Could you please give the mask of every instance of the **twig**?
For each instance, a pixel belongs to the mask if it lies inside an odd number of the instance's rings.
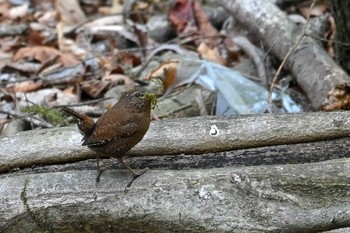
[[[66,105],[59,105],[53,107],[55,108],[66,107],[70,107],[83,106],[97,103],[107,100],[112,99],[112,97],[106,97],[104,98],[103,98],[87,101],[79,103]]]
[[[9,120],[6,122],[0,123],[0,125],[8,123],[12,121],[20,119],[24,119],[28,121],[32,121],[32,125],[33,124],[40,127],[49,128],[53,127],[53,125],[39,118],[33,116],[35,115],[34,113],[28,114],[24,114],[20,112],[17,112],[13,110],[9,111],[0,110],[0,113],[9,115],[15,118]]]
[[[305,35],[318,40],[326,42],[329,42],[342,45],[345,46],[350,46],[350,43],[346,43],[339,41],[327,39],[320,37],[310,34],[305,34]]]
[[[263,59],[263,61],[267,61],[266,60],[271,51],[275,46],[277,44],[277,40],[276,40],[271,47],[267,50]]]
[[[240,36],[236,36],[238,37],[233,38],[233,42],[243,50],[253,61],[254,62],[258,72],[258,74],[260,81],[264,87],[267,87],[267,81],[268,83],[266,71],[263,60],[259,54],[257,53],[257,49],[246,37]]]
[[[34,125],[32,117],[32,115],[28,115],[28,117],[32,131],[34,129]],[[24,95],[27,107],[29,107],[29,104],[28,103],[34,104],[32,103],[34,102],[29,101],[29,98],[28,100],[27,96],[25,92]]]

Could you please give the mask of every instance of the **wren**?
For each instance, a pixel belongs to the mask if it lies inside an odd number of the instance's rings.
[[[142,140],[150,125],[151,115],[152,95],[143,88],[137,88],[133,90],[126,92],[117,103],[102,115],[95,123],[93,119],[85,115],[79,113],[67,107],[62,107],[62,110],[74,117],[77,121],[77,125],[79,129],[84,136],[82,145],[87,146],[92,150],[96,152],[111,156],[112,159],[116,159],[118,161],[128,170],[132,173],[133,178],[126,187],[130,187],[134,180],[145,172],[145,171],[137,173],[124,162],[123,158],[127,152]],[[96,179],[98,183],[101,172],[99,164],[99,158],[97,158],[97,166],[98,174]]]

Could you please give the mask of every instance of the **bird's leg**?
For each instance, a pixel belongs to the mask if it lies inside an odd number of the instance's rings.
[[[104,169],[101,169],[100,164],[100,159],[98,156],[96,159],[96,168],[97,170],[96,183],[99,183],[101,174],[104,172]]]
[[[129,188],[133,182],[133,181],[146,172],[146,169],[145,169],[139,173],[137,173],[127,165],[124,161],[122,157],[116,157],[118,158],[110,157],[113,159],[118,161],[119,162],[132,173],[133,177],[133,178],[128,184],[126,187],[127,188]]]

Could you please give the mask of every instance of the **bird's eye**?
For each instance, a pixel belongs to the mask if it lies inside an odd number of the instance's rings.
[[[139,92],[137,92],[136,94],[135,92],[135,97],[139,98],[143,96],[143,94]]]

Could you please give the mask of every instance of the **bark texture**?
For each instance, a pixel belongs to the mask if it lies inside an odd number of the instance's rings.
[[[290,70],[296,80],[308,97],[315,109],[319,109],[324,108],[329,110],[349,107],[349,103],[343,99],[349,99],[350,93],[347,91],[350,83],[350,78],[343,69],[338,66],[335,62],[320,45],[311,38],[306,35],[293,54],[288,58],[284,68]],[[262,42],[267,49],[272,48],[270,52],[281,60],[283,60],[288,52],[293,48],[297,41],[303,34],[303,25],[297,25],[289,20],[286,14],[275,5],[269,1],[243,0],[222,0],[221,3],[230,14],[236,19],[251,33],[251,37],[255,38],[258,43]]]
[[[128,191],[124,190],[129,178],[127,172],[112,170],[104,173],[99,184],[95,185],[95,171],[85,170],[74,170],[46,169],[43,173],[24,171],[0,176],[0,232],[170,232],[317,232],[350,226],[349,174],[350,164],[349,158],[321,163],[251,167],[179,170],[151,170],[138,179]]]
[[[348,45],[341,44],[337,43],[334,43],[335,53],[337,60],[344,69],[350,74],[350,1],[334,0],[329,0],[330,7],[336,24],[336,33],[335,40],[343,43],[347,43]]]
[[[81,136],[74,127],[32,131],[1,139],[0,150],[2,168],[37,166],[7,173],[5,168],[0,175],[0,232],[180,232],[315,232],[350,227],[349,173],[350,163],[348,156],[350,143],[348,139],[350,124],[349,112],[320,113],[245,116],[232,118],[203,117],[154,122],[145,139],[130,154],[134,156],[147,155],[142,157],[131,157],[127,162],[134,168],[150,167],[149,171],[136,180],[129,190],[124,190],[131,177],[125,169],[110,169],[104,172],[99,183],[95,182],[96,173],[95,160],[85,160],[97,156],[80,145]],[[107,160],[103,167],[116,165]],[[292,165],[288,163],[305,163]]]
[[[297,114],[255,115],[235,117],[207,117],[185,118],[156,122],[152,122],[149,130],[142,141],[133,148],[128,155],[132,156],[170,155],[189,154],[199,154],[213,152],[228,151],[237,149],[296,143],[311,142],[346,137],[350,134],[350,121],[349,112],[324,112]],[[15,168],[22,168],[48,164],[59,164],[96,158],[97,154],[81,146],[81,137],[76,126],[51,129],[28,131],[12,137],[5,137],[0,139],[0,172],[5,172]],[[100,158],[108,158],[114,155],[106,156]]]

